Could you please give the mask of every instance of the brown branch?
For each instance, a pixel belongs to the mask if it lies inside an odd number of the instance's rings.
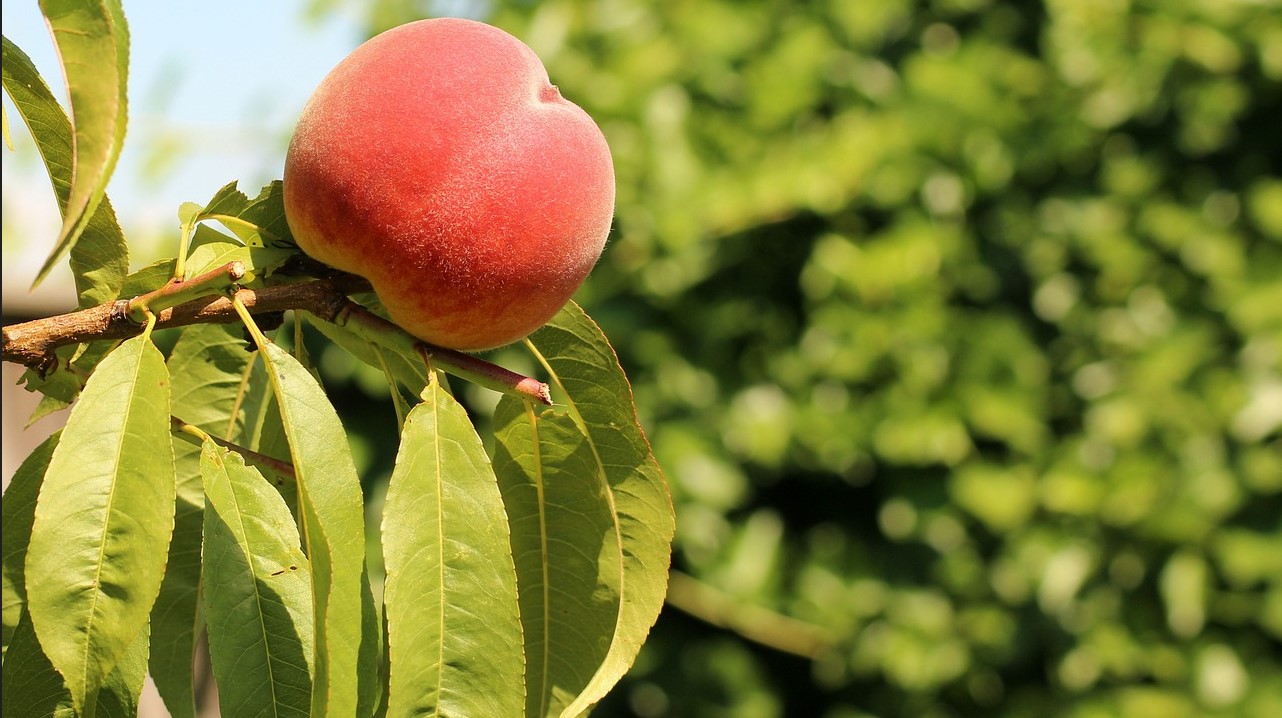
[[[433,362],[440,364],[448,372],[482,386],[504,392],[508,386],[526,398],[535,400],[545,405],[551,406],[552,402],[549,385],[536,379],[518,374],[505,368],[458,351],[433,346],[419,341],[415,348],[429,368]]]
[[[129,316],[143,306],[167,307],[156,313],[155,330],[204,323],[229,323],[241,321],[229,296],[206,296],[169,307],[176,297],[182,299],[197,287],[214,288],[234,279],[240,269],[232,263],[187,281],[171,283],[142,297],[108,303],[74,312],[3,327],[3,361],[22,364],[44,375],[57,365],[54,352],[58,347],[99,340],[123,340],[142,333],[145,326]],[[234,295],[254,316],[293,310],[303,310],[327,322],[344,326],[361,337],[406,355],[430,357],[442,370],[494,390],[551,405],[548,385],[474,356],[421,342],[386,320],[348,299],[348,295],[372,290],[368,282],[359,276],[343,274],[326,279],[257,289],[239,289]]]
[[[122,340],[141,334],[145,326],[131,320],[128,315],[129,300],[120,300],[78,311],[3,327],[3,361],[22,364],[36,370],[48,365],[48,359],[58,347],[97,340]],[[242,289],[235,293],[252,313],[260,314],[302,309],[330,321],[347,302],[346,294],[370,290],[366,280],[353,276],[343,277],[257,289]],[[240,321],[228,297],[203,297],[158,312],[155,328],[160,329],[204,323],[230,323]]]
[[[669,578],[669,589],[665,602],[688,614],[713,625],[730,630],[749,640],[777,650],[812,659],[818,659],[834,649],[838,640],[820,627],[779,613],[759,605],[744,601],[682,572],[672,571]]]
[[[207,296],[214,295],[236,283],[245,276],[246,270],[243,262],[233,261],[191,278],[185,280],[178,276],[156,290],[129,300],[126,311],[131,320],[137,323],[144,323],[148,312],[156,312]]]

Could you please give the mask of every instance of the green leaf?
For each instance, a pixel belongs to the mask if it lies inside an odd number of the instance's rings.
[[[188,279],[233,261],[249,262],[248,248],[217,231],[204,226],[198,226],[192,241],[192,248],[187,259],[184,279]]]
[[[433,377],[423,395],[424,401],[409,413],[385,501],[382,535],[387,577],[383,593],[388,626],[390,670],[389,716],[449,715],[470,716],[520,716],[524,707],[523,668],[515,573],[500,492],[483,447],[464,410]]]
[[[27,124],[46,165],[60,207],[64,207],[69,196],[72,161],[72,142],[70,121],[28,55],[7,37],[0,38],[0,73],[5,91],[9,94],[19,114]]]
[[[200,204],[188,201],[180,204],[178,212],[178,217],[181,225],[186,226],[195,224],[199,215],[203,208]],[[236,183],[232,183],[232,187]]]
[[[621,603],[614,636],[605,660],[583,692],[561,714],[567,717],[580,715],[602,698],[629,669],[664,603],[675,522],[674,511],[667,484],[637,418],[630,386],[607,339],[582,309],[572,302],[526,341],[551,378],[557,399],[566,405],[588,438],[596,470],[608,485],[622,557]]]
[[[76,401],[86,381],[103,357],[116,347],[117,342],[112,340],[103,340],[82,344],[59,347],[54,353],[58,361],[53,370],[43,378],[35,371],[27,370],[20,379],[27,391],[37,391],[45,395],[42,401],[28,421],[29,425],[48,413],[62,409]],[[172,277],[175,263],[171,258],[154,263],[126,276],[110,299],[139,296],[153,290],[167,283]],[[82,305],[86,300],[82,293]]]
[[[26,369],[19,380],[27,391],[35,391],[68,405],[74,402],[82,389],[84,379],[73,369],[71,361],[79,347],[73,345],[60,347],[54,353],[57,363],[47,375],[42,377],[38,371]]]
[[[119,298],[132,298],[159,288],[167,283],[174,276],[175,260],[171,259],[163,259],[152,263],[128,275],[120,289]]]
[[[196,694],[193,674],[197,637],[204,622],[198,611],[200,593],[202,537],[201,528],[204,500],[198,463],[194,463],[189,453],[190,445],[183,442],[175,442],[177,490],[173,536],[169,548],[166,572],[151,612],[151,624],[155,632],[148,661],[149,669],[156,687],[172,718],[196,718]]]
[[[283,212],[283,196],[279,181],[264,187],[258,198],[251,200],[237,189],[237,182],[232,182],[219,190],[205,207],[189,202],[180,206],[179,215],[185,237],[193,232],[188,256],[184,265],[184,278],[190,278],[232,261],[241,261],[246,268],[245,284],[269,275],[299,252],[289,235]],[[209,220],[219,221],[233,233],[228,235],[198,223]]]
[[[244,428],[238,443],[266,455],[287,462],[292,460],[288,439],[281,416],[279,404],[273,391],[267,368],[262,362],[255,362],[251,367],[245,390],[244,409]],[[297,489],[291,476],[290,486],[278,486],[297,516]]]
[[[36,406],[28,417],[24,425],[24,429],[28,429],[40,420],[47,416],[67,408],[72,403],[55,398],[46,395],[41,397]]]
[[[533,403],[506,396],[500,400],[493,418],[496,442],[494,463],[511,531],[511,546],[516,565],[526,660],[526,718],[557,716],[581,693],[605,658],[618,620],[622,560],[606,486],[586,438],[571,416],[550,410],[537,415]]]
[[[312,561],[312,588],[315,611],[316,668],[313,679],[312,714],[316,716],[369,715],[377,698],[377,659],[379,631],[366,569],[362,493],[345,433],[337,415],[316,379],[292,356],[255,331],[255,338],[265,361],[294,466],[300,514],[307,554]]]
[[[36,500],[54,449],[61,433],[55,433],[35,448],[14,473],[3,495],[0,548],[2,552],[3,622],[3,650],[7,650],[18,622],[24,616],[26,606],[25,563],[34,517]]]
[[[261,247],[250,245],[248,249],[248,257],[244,262],[250,276],[260,278],[264,278],[268,276],[298,254],[298,250],[282,247]]]
[[[221,222],[247,246],[253,248],[271,248],[295,250],[284,214],[282,182],[275,181],[263,187],[258,196],[252,200],[238,189],[238,183],[233,181],[220,189],[203,208],[192,203],[185,203],[179,217],[183,222],[190,224],[206,220],[215,220]]]
[[[101,340],[87,343],[58,347],[54,352],[57,362],[51,373],[42,378],[35,370],[26,370],[20,379],[27,391],[38,391],[44,395],[27,422],[27,427],[51,413],[64,409],[76,401],[85,383],[98,364],[118,343],[113,340]]]
[[[28,608],[45,653],[65,677],[77,708],[92,698],[146,622],[163,577],[175,510],[175,467],[169,432],[170,386],[163,357],[146,336],[130,338],[106,358],[86,384],[81,400],[73,407],[40,489],[26,564]]]
[[[78,294],[78,303],[81,308],[86,308],[114,300],[118,295],[129,270],[129,258],[128,247],[109,199],[104,195],[101,201],[78,240],[70,249],[69,260]]]
[[[184,203],[183,212],[190,212],[189,219],[193,222],[198,221],[204,216],[224,214],[223,215],[237,216],[245,209],[249,202],[248,196],[239,190],[237,181],[232,181],[221,187],[203,207],[193,203]]]
[[[71,694],[62,678],[42,651],[28,615],[24,615],[14,634],[11,650],[6,656],[0,693],[0,713],[6,716],[48,716],[54,718],[77,718],[77,713],[73,707]],[[145,624],[107,678],[97,696],[94,714],[95,718],[135,718],[138,714],[139,697],[144,683],[149,642],[149,629]]]
[[[166,574],[150,618],[153,631],[149,671],[173,718],[194,718],[196,713],[193,662],[202,621],[199,615],[204,492],[200,466],[200,449],[183,440],[174,443],[177,472],[177,496],[174,533],[170,545]],[[172,414],[212,434],[230,438],[240,433],[241,423],[231,417],[242,413],[236,401],[244,372],[255,355],[249,352],[237,326],[231,325],[195,325],[184,330],[174,346],[167,363],[172,382]]]
[[[262,188],[258,196],[251,200],[238,216],[256,226],[258,231],[253,234],[238,234],[250,247],[258,247],[296,249],[285,217],[282,181],[275,180]]]
[[[128,30],[119,0],[88,2],[73,0],[42,0],[40,6],[54,36],[69,91],[74,133],[74,157],[71,167],[71,182],[63,224],[54,250],[39,272],[33,284],[38,284],[77,240],[101,201],[123,144],[127,115]]]
[[[216,436],[231,440],[238,440],[245,435],[244,403],[238,399],[245,373],[256,359],[237,324],[204,324],[185,328],[170,354],[168,365],[173,385],[173,412],[182,420]]]
[[[280,413],[267,370],[256,351],[248,355],[249,362],[241,376],[241,386],[238,390],[237,426],[230,435],[225,435],[239,445],[287,463],[291,461],[290,449]],[[279,491],[299,523],[296,476],[278,474],[268,467],[257,466]]]
[[[56,363],[43,378],[38,371],[27,369],[19,379],[26,391],[39,391],[49,403],[42,402],[28,420],[28,426],[43,416],[66,407],[75,402],[88,378],[98,364],[118,343],[113,340],[102,340],[87,343],[61,346],[53,351]]]
[[[5,37],[3,43],[3,84],[30,130],[45,164],[62,214],[66,216],[72,181],[73,143],[71,123],[27,55]],[[83,308],[114,300],[128,270],[128,248],[109,200],[105,196],[92,214],[80,238],[71,248],[71,265],[79,297],[79,306]]]
[[[137,718],[139,699],[146,675],[150,641],[150,625],[144,624],[143,628],[130,644],[112,672],[107,677],[99,693],[95,718]]]
[[[9,648],[5,655],[0,690],[0,714],[8,716],[52,716],[58,718],[74,718],[75,712],[71,705],[70,695],[62,679],[43,652],[33,630],[29,614],[22,614],[14,630]]]
[[[267,247],[246,246],[226,235],[203,225],[196,228],[183,276],[188,279],[233,261],[241,261],[247,272],[242,284],[247,284],[258,276],[266,276],[294,255],[294,251]]]
[[[255,468],[246,466],[242,457],[206,440],[201,455],[201,467],[207,500],[204,516],[205,606],[209,628],[210,655],[219,688],[220,707],[228,715],[307,716],[310,709],[313,617],[310,573],[293,517],[279,494]]]

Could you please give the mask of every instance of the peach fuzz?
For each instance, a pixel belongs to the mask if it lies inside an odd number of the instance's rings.
[[[368,278],[392,319],[419,339],[452,349],[481,350],[516,342],[549,320],[580,286],[601,254],[611,224],[615,197],[614,170],[605,137],[587,113],[561,96],[533,51],[508,33],[483,23],[460,19],[430,19],[406,24],[382,33],[359,47],[328,74],[306,105],[289,146],[283,184],[286,218],[300,249],[319,261]]]

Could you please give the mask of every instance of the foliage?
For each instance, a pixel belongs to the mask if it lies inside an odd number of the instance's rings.
[[[665,613],[629,682],[597,715],[1007,715],[1273,715],[1282,710],[1282,451],[1282,34],[1278,2],[883,0],[748,3],[557,0],[491,3],[488,18],[532,44],[563,91],[601,121],[615,155],[619,181],[618,231],[581,299],[618,343],[673,490],[678,519],[672,604],[760,641],[808,654],[800,659],[744,641],[675,612]],[[369,14],[372,29],[405,20],[412,4],[387,0]],[[801,620],[822,640],[796,642],[799,626]]]
[[[204,634],[225,715],[395,716],[420,714],[578,716],[600,701],[632,664],[663,603],[674,519],[666,483],[637,420],[631,392],[606,336],[573,304],[525,342],[526,363],[538,362],[552,378],[552,388],[474,357],[421,344],[382,317],[375,296],[297,253],[284,218],[279,181],[251,200],[231,182],[206,203],[181,206],[178,256],[128,274],[128,248],[104,191],[124,137],[129,35],[119,0],[46,0],[41,6],[58,46],[71,96],[71,118],[66,116],[25,54],[5,38],[3,84],[39,146],[63,214],[63,227],[36,282],[68,254],[83,308],[70,315],[5,327],[5,360],[27,364],[26,386],[45,395],[40,413],[71,405],[65,428],[34,451],[14,476],[3,502],[3,704],[5,715],[120,716],[135,714],[147,670],[174,716],[197,715],[194,660]],[[343,421],[309,359],[302,316],[380,374],[403,429],[379,523],[372,520]],[[443,371],[504,392],[512,420],[488,451]],[[295,310],[274,339],[263,333],[284,308]],[[293,306],[268,307],[267,296],[294,298]],[[583,610],[593,620],[570,623]]]

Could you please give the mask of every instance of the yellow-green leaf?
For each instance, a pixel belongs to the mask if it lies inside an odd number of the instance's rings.
[[[28,126],[46,167],[61,212],[66,215],[71,191],[74,147],[71,123],[28,56],[8,39],[3,38],[3,84],[19,113]],[[109,200],[104,196],[89,219],[80,238],[70,247],[70,261],[79,297],[79,306],[84,308],[115,299],[128,270],[128,248]]]
[[[86,384],[80,401],[73,407],[58,445],[54,450],[37,501],[26,565],[28,609],[45,654],[64,676],[77,708],[90,700],[144,626],[162,581],[173,524],[175,505],[175,466],[169,430],[170,388],[164,358],[146,336],[130,338],[105,358]]]
[[[305,545],[312,564],[312,587],[315,615],[315,664],[311,710],[313,717],[368,715],[377,699],[377,656],[380,633],[366,571],[363,497],[345,433],[338,416],[315,378],[294,357],[255,332],[278,405],[296,476],[297,495]]]
[[[533,403],[504,396],[493,415],[496,441],[494,463],[511,531],[511,542],[517,573],[526,660],[526,718],[557,716],[583,691],[606,656],[618,622],[622,560],[606,486],[586,437],[571,417],[558,411],[536,409]]]
[[[242,716],[307,716],[310,709],[313,626],[310,573],[293,517],[279,493],[239,455],[206,440],[200,457],[207,501],[204,516],[204,602],[209,630],[210,654],[219,689],[220,705],[224,714]]]
[[[385,500],[382,535],[387,576],[384,591],[390,665],[388,718],[429,715],[450,716],[521,716],[524,707],[523,668],[516,580],[501,496],[488,457],[465,411],[433,376],[423,394],[424,401],[410,412]]]
[[[119,0],[41,0],[40,6],[52,32],[69,90],[74,136],[70,189],[62,227],[55,248],[38,273],[35,282],[40,282],[78,238],[101,201],[123,144],[127,117],[128,29]]]
[[[622,558],[618,620],[608,654],[585,690],[560,714],[567,717],[580,715],[601,699],[629,669],[664,604],[675,519],[667,484],[636,416],[631,389],[608,340],[582,309],[572,302],[526,341],[550,376],[555,399],[565,404],[587,437],[592,452],[594,468],[606,483]]]
[[[196,712],[193,665],[197,636],[203,623],[199,612],[204,495],[199,449],[186,441],[174,441],[177,478],[177,497],[174,530],[165,577],[150,617],[153,631],[149,668],[153,681],[173,718],[195,718]],[[197,325],[184,329],[170,354],[167,364],[172,381],[172,414],[210,433],[227,438],[241,426],[231,415],[241,413],[236,402],[243,374],[255,354],[248,352],[239,327],[231,325]]]

